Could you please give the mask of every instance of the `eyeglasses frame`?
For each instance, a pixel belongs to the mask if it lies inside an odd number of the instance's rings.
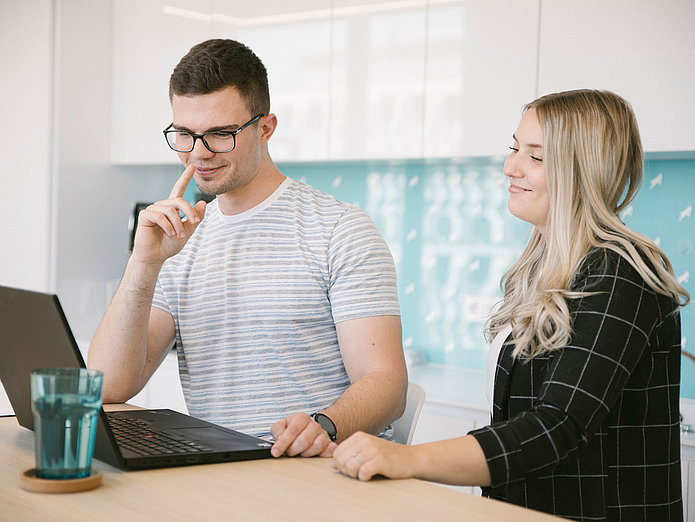
[[[207,150],[213,153],[224,153],[233,151],[236,146],[236,135],[246,128],[254,123],[266,114],[259,114],[237,129],[230,131],[211,131],[200,134],[191,133],[191,132],[172,129],[173,125],[173,121],[163,132],[164,136],[168,146],[173,150],[177,152],[186,153],[193,151],[197,140],[200,139]],[[212,149],[207,142],[205,138],[206,134],[219,134],[222,133],[232,135],[233,141],[233,145],[230,149],[218,151]],[[193,139],[193,143],[189,150],[179,150],[175,148],[170,144],[167,136],[171,133],[185,133],[190,135]]]

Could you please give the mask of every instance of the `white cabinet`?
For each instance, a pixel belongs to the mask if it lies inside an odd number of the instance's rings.
[[[681,466],[682,483],[683,499],[683,508],[684,514],[683,519],[688,522],[689,519],[689,501],[690,492],[689,488],[690,462],[682,459]]]
[[[431,2],[428,15],[427,40],[424,135],[423,157],[450,157],[504,155],[520,118],[522,106],[536,98],[536,73],[539,0],[499,0],[484,2],[460,0],[451,2]]]
[[[11,415],[13,414],[13,409],[1,382],[0,383],[0,416]]]
[[[303,161],[408,158],[501,154],[519,119],[521,106],[534,98],[539,0],[480,2],[464,0],[442,2],[386,0],[377,3],[367,0],[299,0],[292,2],[243,0],[232,3],[214,0],[202,6],[190,0],[139,2],[135,0],[115,0],[113,47],[112,161],[119,164],[174,163],[178,160],[165,144],[160,131],[169,123],[168,80],[174,66],[193,44],[212,37],[233,38],[250,45],[268,68],[272,111],[278,115],[278,128],[268,147],[275,161]]]
[[[489,424],[490,419],[488,410],[480,408],[464,407],[454,404],[444,402],[425,400],[414,434],[412,444],[417,444],[453,438],[462,437],[472,430]],[[462,487],[446,486],[471,494],[480,496],[480,487]]]
[[[178,157],[167,145],[161,131],[171,123],[171,112],[168,96],[168,82],[173,69],[183,55],[195,44],[208,38],[210,33],[210,19],[209,14],[196,11],[197,2],[177,0],[153,0],[146,2],[135,0],[113,0],[113,36],[111,122],[111,162],[117,164],[178,163]]]
[[[695,32],[690,29],[695,18],[695,2],[676,0],[665,5],[646,0],[605,2],[601,0],[541,2],[537,0],[447,1],[356,0],[238,1],[213,0],[202,5],[192,0],[113,0],[112,159],[114,163],[175,163],[177,158],[166,146],[160,132],[171,120],[167,94],[170,72],[192,45],[210,37],[229,37],[246,43],[263,59],[269,74],[272,107],[280,123],[270,145],[271,156],[277,161],[305,161],[502,155],[519,118],[523,105],[543,93],[583,87],[611,89],[625,96],[635,107],[647,151],[695,150],[695,104],[689,103],[695,88]]]
[[[112,162],[118,164],[178,163],[178,157],[167,147],[161,132],[171,121],[171,111],[168,97],[168,82],[174,67],[193,45],[210,38],[232,38],[247,44],[261,59],[268,70],[271,98],[271,110],[278,115],[279,126],[268,147],[274,160],[326,160],[328,153],[330,46],[330,17],[325,0],[297,0],[292,2],[243,0],[232,3],[218,0],[203,4],[190,0],[153,0],[149,2],[134,0],[114,0],[112,104]]]
[[[330,159],[410,158],[422,156],[424,101],[424,88],[427,10],[427,0],[408,1],[406,9],[400,1],[389,1],[376,3],[365,0],[335,0],[334,4],[332,41]]]
[[[156,408],[166,408],[183,413],[187,413],[187,409],[181,386],[178,369],[177,355],[175,351],[170,351],[160,366],[155,372],[141,392],[137,395],[127,402],[133,405],[151,409]]]
[[[329,3],[324,0],[276,0],[259,2],[255,0],[241,0],[233,2],[214,0],[212,4],[212,32],[215,37],[231,38],[242,42],[252,49],[263,62],[268,72],[271,103],[271,111],[277,115],[279,125],[269,144],[269,151],[274,161],[307,161],[328,159],[328,133],[330,117],[330,99],[331,27]]]
[[[682,459],[681,464],[682,486],[683,496],[684,518],[685,522],[695,522],[695,457],[692,450],[695,450],[692,446],[682,445]]]
[[[692,101],[695,89],[695,3],[691,0],[674,0],[666,2],[623,0],[588,0],[581,2],[570,0],[555,0],[542,3],[539,72],[539,94],[581,88],[609,89],[622,95],[634,106],[646,151],[695,150],[695,105]]]

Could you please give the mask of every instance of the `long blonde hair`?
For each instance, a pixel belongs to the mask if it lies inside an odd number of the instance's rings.
[[[560,348],[569,341],[572,329],[568,301],[587,294],[568,290],[582,263],[590,252],[597,247],[613,250],[629,262],[655,292],[672,297],[680,306],[689,303],[689,294],[676,279],[671,265],[665,254],[649,239],[631,230],[623,224],[618,215],[635,197],[643,178],[642,147],[637,124],[632,108],[624,99],[608,91],[576,90],[546,95],[528,104],[524,110],[534,109],[543,130],[543,162],[546,187],[550,204],[545,235],[534,229],[523,253],[504,275],[501,284],[504,295],[501,305],[491,316],[486,324],[486,334],[489,341],[508,324],[512,325],[515,357],[531,358]]]

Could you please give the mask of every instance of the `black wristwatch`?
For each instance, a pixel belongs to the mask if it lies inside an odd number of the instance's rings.
[[[320,425],[322,429],[326,431],[331,441],[335,442],[337,439],[337,429],[334,423],[329,417],[322,413],[317,412],[312,414],[311,413],[311,418]]]

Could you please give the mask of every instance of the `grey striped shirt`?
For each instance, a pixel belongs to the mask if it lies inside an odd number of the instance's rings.
[[[171,314],[175,320],[180,378],[190,414],[252,435],[268,436],[271,424],[291,413],[316,411],[331,405],[350,384],[338,346],[335,322],[380,315],[399,315],[394,262],[386,244],[366,213],[288,177],[268,199],[244,213],[227,217],[220,212],[216,200],[209,204],[204,219],[182,251],[163,264],[152,305]]]

